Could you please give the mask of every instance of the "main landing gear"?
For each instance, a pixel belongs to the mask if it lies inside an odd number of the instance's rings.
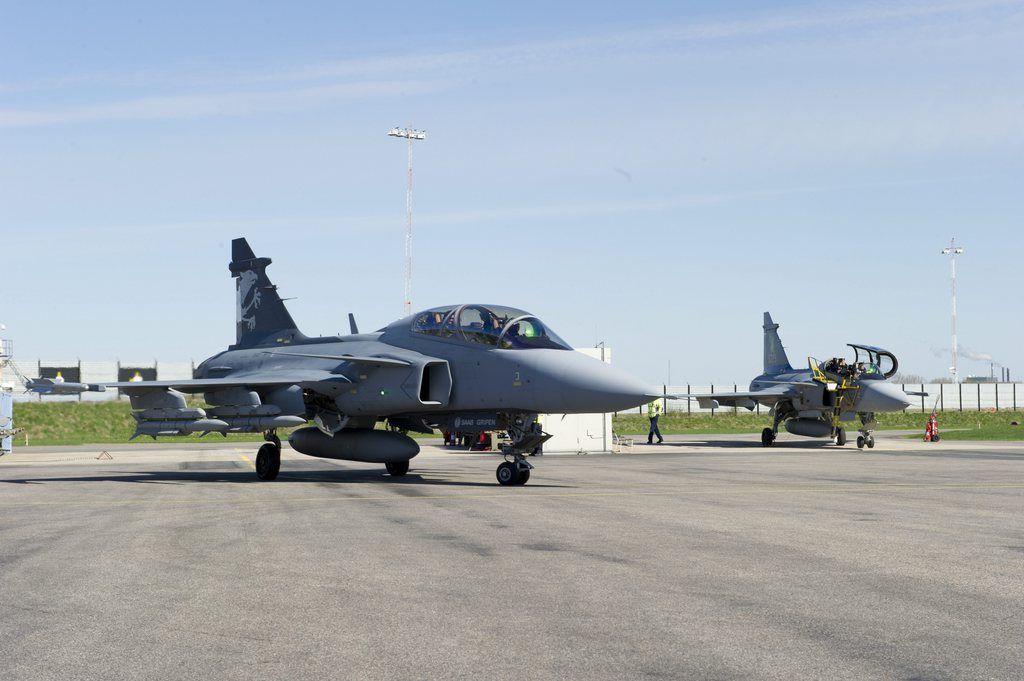
[[[407,459],[406,461],[401,461],[385,462],[387,473],[394,477],[400,477],[405,476],[408,472],[410,467],[410,463]]]
[[[847,435],[845,429],[841,427],[836,428],[833,438],[834,443],[838,446],[844,446],[847,442]]]
[[[280,470],[281,456],[281,442],[274,430],[269,430],[264,433],[264,437],[267,441],[259,448],[256,459],[255,465],[257,476],[260,480],[269,481],[276,479]]]
[[[772,427],[763,429],[761,435],[761,440],[762,446],[767,447],[773,446],[777,438],[778,430],[781,423],[787,418],[795,414],[791,408],[782,403],[779,403],[772,407],[770,414],[771,414],[773,421]]]

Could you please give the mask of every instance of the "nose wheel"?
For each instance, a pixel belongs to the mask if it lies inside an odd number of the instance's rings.
[[[543,431],[535,415],[517,416],[509,426],[508,431],[512,443],[502,445],[505,461],[496,468],[496,477],[499,484],[503,486],[516,486],[526,484],[530,477],[530,471],[535,467],[527,461],[526,454],[537,451],[552,436]]]
[[[858,436],[857,441],[857,447],[862,450],[865,446],[872,449],[875,445],[875,441],[872,435],[870,433],[865,436],[863,435]]]
[[[871,434],[871,431],[877,428],[879,424],[874,418],[874,414],[866,412],[860,415],[860,435],[857,436],[857,449],[862,451],[865,447],[869,450],[874,450],[874,435]]]
[[[862,450],[865,446],[868,448],[874,448],[875,442],[872,431],[877,425],[873,413],[862,413],[860,415],[862,426],[860,430],[860,434],[857,439],[857,447]]]
[[[530,477],[530,470],[534,467],[521,455],[516,455],[513,459],[507,460],[498,466],[496,472],[496,478],[500,485],[505,486],[514,486],[526,484]]]

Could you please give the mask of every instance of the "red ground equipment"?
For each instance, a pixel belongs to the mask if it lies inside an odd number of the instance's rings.
[[[926,426],[924,441],[927,442],[938,442],[940,439],[936,413],[933,411],[930,416]]]

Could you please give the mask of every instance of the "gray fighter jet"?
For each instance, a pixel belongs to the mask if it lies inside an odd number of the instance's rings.
[[[404,476],[420,446],[401,431],[430,433],[435,427],[470,433],[508,431],[511,441],[504,449],[505,460],[496,470],[501,485],[523,485],[533,467],[524,456],[548,438],[535,420],[538,413],[604,413],[633,408],[655,397],[647,386],[601,362],[578,353],[535,316],[516,308],[479,304],[451,305],[427,310],[399,320],[373,333],[359,333],[350,314],[351,336],[308,337],[300,333],[265,270],[272,260],[256,256],[244,239],[234,239],[229,269],[236,282],[236,344],[200,363],[191,379],[109,383],[129,395],[137,428],[135,436],[262,432],[267,441],[256,454],[256,476],[271,481],[279,474],[281,444],[275,430],[315,422],[292,432],[288,438],[293,450],[312,456],[384,464],[391,475]],[[209,408],[188,407],[184,394],[200,394]],[[374,429],[383,420],[391,429]]]
[[[869,345],[848,344],[855,353],[851,362],[836,357],[823,362],[808,357],[808,369],[797,370],[791,366],[778,334],[779,325],[774,323],[769,313],[764,312],[764,346],[763,373],[751,381],[749,392],[729,392],[687,396],[698,400],[702,408],[734,406],[753,410],[757,404],[769,407],[773,426],[762,431],[762,446],[773,446],[781,423],[792,434],[810,437],[831,437],[834,443],[843,446],[848,439],[843,425],[859,417],[861,425],[857,439],[857,448],[874,447],[872,432],[876,425],[875,413],[902,411],[910,405],[909,395],[922,393],[906,393],[897,386],[886,382],[898,369],[897,358],[889,351]]]

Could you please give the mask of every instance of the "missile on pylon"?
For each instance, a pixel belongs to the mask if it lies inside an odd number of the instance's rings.
[[[26,391],[36,393],[42,395],[77,395],[86,392],[105,392],[105,386],[100,384],[92,384],[76,382],[59,381],[48,378],[33,378],[26,381],[25,385]]]

